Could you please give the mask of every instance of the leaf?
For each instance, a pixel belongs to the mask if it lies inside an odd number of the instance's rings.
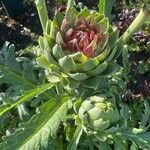
[[[143,102],[145,109],[143,110],[144,112],[142,115],[141,123],[140,124],[141,129],[142,128],[146,127],[146,126],[149,121],[150,115],[150,108],[149,104],[145,99]]]
[[[130,150],[139,150],[138,146],[137,146],[133,141],[132,144],[130,148]]]
[[[142,129],[132,128],[128,128],[128,130],[122,132],[121,135],[123,138],[130,140],[134,142],[138,145],[139,148],[146,149],[150,149],[150,132],[142,132]]]
[[[34,64],[33,66],[32,62],[25,58],[21,60],[22,59],[16,59],[14,56],[14,54],[15,48],[13,44],[11,46],[9,42],[5,42],[5,43],[1,51],[0,52],[0,83],[14,84],[18,84],[18,83],[27,88],[27,87],[31,89],[36,87],[36,83],[37,81],[36,76],[37,75],[33,74],[34,70]]]
[[[100,150],[112,150],[112,149],[108,143],[100,141],[97,142],[100,144],[96,144],[96,142],[94,148],[95,146]],[[93,149],[95,150],[95,148]]]
[[[52,65],[46,58],[44,55],[39,57],[36,59],[36,60],[38,64],[42,67],[47,69],[51,67]]]
[[[115,148],[113,149],[118,150],[126,150],[127,146],[125,142],[126,141],[124,141],[120,138],[117,136],[115,137],[114,135],[113,139],[115,143],[114,146]]]
[[[79,142],[80,138],[82,134],[82,126],[78,126],[72,139],[69,144],[67,148],[67,150],[76,150],[76,148]]]
[[[119,71],[120,67],[119,65],[113,62],[112,62],[108,64],[106,70],[105,68],[104,72],[102,72],[103,77],[104,76],[108,75],[113,74],[118,71]]]
[[[110,20],[111,20],[115,17],[112,15],[111,15],[113,4],[117,1],[115,0],[110,0],[112,1],[108,0],[100,0],[99,3],[99,11],[101,14],[105,14],[109,19]]]
[[[113,30],[109,35],[109,37],[108,42],[111,48],[113,48],[115,45],[118,39],[119,35],[119,31],[115,28],[116,29],[111,29]]]
[[[36,6],[40,20],[40,22],[42,26],[43,32],[45,32],[46,28],[46,24],[48,20],[48,13],[47,12],[45,0],[35,0]]]
[[[101,89],[108,89],[109,85],[108,80],[108,78],[104,76],[100,76],[96,77],[90,78],[86,80],[85,80],[82,82],[80,83],[87,88],[94,89],[94,90]]]
[[[1,105],[0,106],[0,116],[1,116],[5,113],[9,111],[13,108],[22,103],[28,100],[33,98],[38,95],[51,88],[55,85],[53,84],[49,83],[47,84],[40,86],[42,87],[38,87],[35,89],[30,91],[17,101],[14,103],[10,105],[11,104]]]
[[[130,73],[131,67],[131,65],[129,61],[129,54],[127,46],[124,46],[124,50],[122,51],[122,55],[124,68],[124,72],[126,75]]]
[[[31,118],[31,120],[25,123],[21,124],[20,123],[20,128],[13,134],[4,138],[4,142],[0,144],[0,149],[7,150],[49,150],[47,149],[53,150],[60,149],[58,144],[54,138],[56,138],[56,132],[58,128],[61,121],[65,120],[67,109],[66,101],[68,100],[68,97],[64,97],[61,102],[56,102],[55,100],[51,100],[46,103],[40,108],[40,112],[39,112]]]

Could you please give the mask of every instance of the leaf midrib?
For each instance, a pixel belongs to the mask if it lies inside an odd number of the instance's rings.
[[[12,75],[14,79],[16,79],[19,83],[23,84],[26,83],[24,84],[31,86],[29,87],[35,88],[36,86],[36,84],[31,81],[28,80],[24,78],[20,75],[16,73],[16,72],[11,70],[11,69],[7,67],[2,64],[0,64],[0,68],[2,68],[2,69],[6,71],[4,72],[8,72],[8,74]]]
[[[22,78],[24,77],[18,74],[14,71],[13,71],[9,68],[5,66],[2,64],[0,64],[0,68],[1,68],[7,72],[8,72],[8,74],[12,75],[15,80],[16,78],[16,81],[22,84],[24,84],[24,83],[29,86],[33,88],[36,88],[37,86],[37,84],[31,81],[24,78]],[[46,96],[44,97],[50,98],[50,96],[48,94],[44,93],[42,94]]]
[[[64,106],[62,105],[65,105],[65,100],[64,102],[60,102],[62,103],[58,105],[60,106],[58,110],[57,107],[54,107],[55,105],[58,106],[57,104],[52,104],[54,105],[50,107],[52,108],[53,107],[54,108],[51,112],[49,117],[44,117],[46,118],[39,126],[33,133],[34,134],[30,134],[30,135],[23,143],[18,149],[19,150],[20,149],[21,150],[22,147],[30,141],[30,139],[34,138],[34,136],[36,136],[45,125],[46,127],[46,125],[49,121],[57,112],[57,110],[58,112],[60,108]]]

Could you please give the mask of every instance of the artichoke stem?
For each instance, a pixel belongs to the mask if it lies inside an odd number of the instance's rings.
[[[67,6],[66,13],[72,8],[73,4],[73,0],[68,0]]]
[[[46,6],[45,0],[35,0],[36,6],[38,13],[40,21],[43,31],[43,33],[45,33],[47,21],[48,21],[48,16]]]
[[[135,19],[131,24],[129,27],[122,36],[118,39],[117,43],[120,45],[122,45],[126,44],[126,43],[129,39],[137,30],[139,30],[144,23],[150,16],[150,11],[145,4],[144,6],[143,4],[143,8],[142,6],[141,10]]]

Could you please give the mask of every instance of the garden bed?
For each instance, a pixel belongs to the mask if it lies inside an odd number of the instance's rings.
[[[59,150],[102,150],[146,150],[150,149],[150,21],[146,17],[150,15],[150,1],[143,0],[142,5],[138,1],[118,0],[68,0],[67,4],[65,0],[38,0],[34,3],[26,0],[26,4],[24,8],[24,13],[12,18],[6,14],[4,8],[0,4],[0,91],[0,149],[4,149],[9,150],[13,149],[36,150],[44,149]]]
[[[38,44],[37,40],[40,34],[41,36],[42,34],[42,30],[38,16],[37,11],[33,3],[31,3],[25,7],[25,13],[20,16],[18,16],[15,20],[9,17],[6,13],[4,9],[0,4],[0,35],[2,35],[0,38],[0,49],[6,40],[7,41],[8,41],[15,44],[17,50],[23,49],[29,46],[30,45],[36,45]],[[141,75],[139,72],[138,67],[139,61],[144,60],[142,61],[147,61],[150,56],[150,54],[149,50],[145,50],[141,45],[141,52],[131,52],[130,60],[132,67],[131,66],[132,69],[130,75],[130,80],[128,86],[128,92],[131,99],[131,97],[135,98],[142,95],[146,97],[150,97],[150,74],[148,71]],[[52,18],[54,14],[54,12],[57,6],[54,2],[55,1],[47,0],[47,6],[49,17]],[[123,5],[122,4],[118,2],[119,3],[114,6],[113,14],[117,14],[121,13]],[[94,1],[96,2],[93,6],[91,1],[85,1],[85,5],[93,9],[96,5],[98,1]],[[116,15],[114,21],[118,20],[119,15]],[[127,27],[127,25],[124,29],[124,31]],[[118,5],[120,7],[115,7]]]

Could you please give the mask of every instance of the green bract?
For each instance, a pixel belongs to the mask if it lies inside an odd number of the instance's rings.
[[[90,129],[97,131],[102,131],[111,127],[119,121],[120,117],[120,115],[115,105],[105,97],[102,95],[95,95],[97,96],[92,96],[87,99],[84,101],[82,103],[78,111],[79,118],[80,118],[84,126]]]
[[[84,80],[92,76],[95,76],[101,74],[111,68],[111,72],[113,72],[115,67],[113,67],[112,63],[117,56],[118,56],[121,51],[122,46],[117,46],[116,42],[118,38],[118,31],[109,24],[109,20],[104,15],[97,12],[91,12],[87,9],[83,9],[80,13],[72,6],[73,1],[69,1],[65,15],[59,12],[56,12],[53,21],[48,21],[46,27],[45,31],[44,36],[39,38],[39,42],[40,46],[43,50],[46,58],[50,63],[56,66],[62,72],[73,79],[79,81]]]

